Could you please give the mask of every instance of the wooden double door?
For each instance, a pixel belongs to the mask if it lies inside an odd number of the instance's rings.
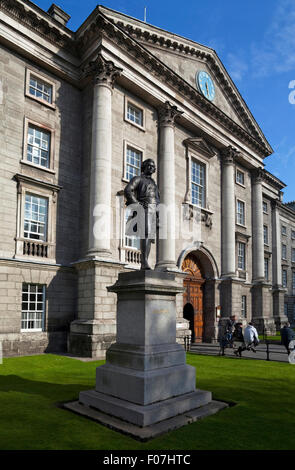
[[[204,326],[203,297],[204,284],[205,280],[203,276],[200,268],[196,259],[193,255],[189,255],[184,261],[182,266],[182,270],[187,273],[187,277],[184,281],[184,286],[185,290],[183,295],[184,311],[184,316],[190,323],[190,328],[192,331],[192,342],[202,342],[203,338]]]

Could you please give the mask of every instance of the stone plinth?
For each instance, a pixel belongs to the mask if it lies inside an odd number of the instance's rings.
[[[106,357],[106,364],[97,368],[95,390],[81,392],[79,398],[80,403],[97,409],[139,426],[147,426],[210,403],[212,399],[211,392],[195,390],[195,368],[185,364],[185,352],[182,346],[176,343],[176,295],[182,291],[173,273],[143,270],[138,272],[120,273],[116,284],[107,289],[117,293],[117,342],[108,349]]]

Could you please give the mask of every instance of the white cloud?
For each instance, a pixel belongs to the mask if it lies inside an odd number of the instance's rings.
[[[242,59],[231,53],[230,53],[228,54],[227,55],[227,67],[229,74],[234,81],[238,81],[242,79],[244,75],[248,72],[248,66],[246,62]]]
[[[254,74],[258,76],[264,76],[273,73],[286,72],[295,68],[295,4],[294,0],[279,0],[273,15],[273,19],[264,36],[262,43],[252,43],[251,50],[253,59],[252,64],[254,68]]]

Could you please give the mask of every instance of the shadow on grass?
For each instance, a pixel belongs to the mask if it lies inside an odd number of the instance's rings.
[[[0,376],[0,392],[14,392],[23,393],[31,395],[40,395],[48,399],[57,399],[59,402],[61,398],[65,397],[70,400],[72,398],[77,399],[79,391],[90,389],[89,385],[81,384],[73,383],[75,384],[64,384],[47,382],[43,382],[32,380],[25,379],[19,376],[15,375],[6,375],[4,376]]]

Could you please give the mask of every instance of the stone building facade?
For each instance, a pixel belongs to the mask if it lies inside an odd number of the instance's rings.
[[[152,157],[156,162],[161,202],[171,209],[165,223],[167,236],[158,242],[158,250],[152,249],[151,262],[156,269],[176,271],[180,285],[184,284],[184,293],[178,296],[178,337],[180,342],[191,330],[194,341],[216,341],[218,321],[234,313],[244,322],[251,319],[261,331],[274,332],[288,317],[294,324],[295,264],[295,205],[282,203],[283,183],[264,169],[264,160],[273,151],[214,50],[99,5],[75,33],[66,27],[69,16],[54,4],[46,13],[28,0],[1,0],[0,65],[1,164],[0,169],[1,199],[0,214],[0,339],[5,355],[25,354],[48,351],[67,351],[75,355],[102,357],[116,336],[116,296],[107,291],[122,270],[139,269],[140,256],[137,238],[125,236],[126,214],[122,192],[129,179],[140,172],[141,161]],[[195,227],[189,237],[183,235],[183,226]]]

